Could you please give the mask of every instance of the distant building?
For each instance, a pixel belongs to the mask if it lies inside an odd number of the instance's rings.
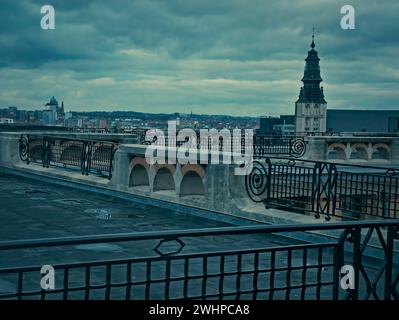
[[[82,128],[83,126],[83,119],[81,118],[76,117],[72,116],[72,113],[67,113],[65,117],[65,121],[64,125],[69,128]]]
[[[10,118],[4,118],[0,117],[0,124],[13,124],[14,122],[14,120]]]
[[[12,119],[15,119],[17,115],[18,109],[16,106],[12,106],[8,107],[8,117]]]
[[[332,132],[364,132],[387,133],[399,132],[399,111],[377,110],[341,110],[331,109],[327,111],[327,131]]]
[[[71,119],[73,117],[73,113],[72,112],[68,112],[66,113],[65,114],[65,120]]]
[[[58,123],[59,123],[63,124],[65,115],[64,110],[64,102],[61,103],[61,107],[58,103],[58,102],[54,96],[50,99],[50,101],[45,105],[46,109],[43,112],[43,120],[44,124],[50,125],[54,125]]]
[[[288,135],[294,135],[295,133],[295,125],[293,124],[278,124],[273,126],[273,130],[274,132],[278,132],[279,134],[287,136]]]
[[[98,119],[97,122],[97,128],[102,129],[106,129],[108,128],[108,124],[107,120],[103,119]]]
[[[308,53],[305,66],[304,75],[302,79],[303,85],[300,90],[299,97],[295,104],[295,128],[296,132],[316,133],[325,132],[326,130],[327,104],[324,97],[323,87],[319,87],[322,80],[320,74],[320,70],[318,52],[315,50],[314,35],[312,35],[311,49]]]
[[[273,116],[267,117],[269,116],[260,117],[260,121],[259,128],[257,131],[258,134],[269,134],[273,133],[278,134],[284,134],[288,129],[288,131],[292,130],[293,127],[295,132],[295,116],[291,115],[281,115],[279,116]]]
[[[44,124],[49,125],[54,125],[57,123],[58,117],[58,112],[57,114],[58,108],[59,108],[58,103],[54,96],[53,96],[48,103],[47,102],[45,106],[46,108],[43,113],[43,120]]]

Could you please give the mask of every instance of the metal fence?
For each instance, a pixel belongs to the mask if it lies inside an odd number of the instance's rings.
[[[248,146],[245,134],[236,139],[229,136],[225,137],[220,136],[219,133],[214,137],[211,135],[207,135],[201,136],[199,131],[192,136],[188,137],[184,140],[180,140],[176,137],[162,136],[159,137],[155,136],[153,140],[150,141],[146,140],[145,135],[141,135],[141,144],[154,144],[167,147],[180,147],[184,145],[190,148],[195,148],[203,150],[232,152],[252,154],[256,156],[273,155],[288,156],[298,158],[304,155],[306,151],[306,143],[303,137],[275,135],[255,135],[252,137],[252,145]]]
[[[220,228],[92,236],[47,240],[0,242],[1,261],[0,280],[10,285],[0,287],[0,299],[7,299],[267,299],[297,299],[301,300],[340,299],[398,299],[399,266],[397,244],[399,220],[388,220],[381,222],[356,222],[302,225],[231,227]],[[55,262],[51,250],[61,251],[64,259],[72,259],[77,245],[116,244],[123,248],[112,254],[104,252],[90,261],[90,254],[78,255],[73,262]],[[337,237],[321,238],[314,242],[283,241],[287,235],[321,232],[333,232]],[[54,288],[47,290],[41,289],[41,269],[43,264],[52,264],[55,272]],[[344,264],[352,266],[354,270],[351,288],[341,286],[341,268]],[[23,267],[8,266],[13,256],[26,263]],[[37,259],[28,266],[25,261]]]
[[[314,213],[317,218],[324,214],[327,220],[332,216],[354,219],[365,218],[387,218],[394,219],[399,218],[399,171],[391,168],[378,167],[315,161],[275,158],[268,158],[255,160],[252,172],[246,178],[246,189],[251,199],[256,202],[262,202],[268,207],[277,208],[304,213]]]
[[[76,170],[85,175],[94,174],[111,178],[114,154],[116,151],[117,143],[107,141],[95,140],[86,140],[53,136],[29,135],[22,135],[19,142],[19,146],[20,158],[28,164],[32,162],[42,164],[43,167],[60,167],[66,169]]]

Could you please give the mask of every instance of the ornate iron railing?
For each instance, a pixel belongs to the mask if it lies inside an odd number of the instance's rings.
[[[255,159],[252,172],[246,178],[246,189],[251,199],[256,202],[263,202],[267,208],[280,208],[285,210],[306,213],[314,213],[317,219],[323,214],[328,221],[331,216],[354,219],[365,218],[387,218],[394,219],[399,218],[399,171],[391,168],[376,167],[326,162],[277,158]]]
[[[141,138],[141,144],[156,144],[167,147],[171,146],[175,147],[179,147],[183,145],[189,145],[189,139],[192,145],[188,147],[194,148],[220,151],[239,152],[243,154],[247,153],[248,149],[253,155],[257,156],[272,155],[287,156],[297,158],[302,157],[306,151],[306,144],[304,137],[273,135],[254,135],[252,144],[249,149],[244,135],[237,141],[232,138],[229,141],[219,137],[216,143],[208,136],[202,137],[198,131],[191,139],[188,138],[184,141],[179,140],[175,137],[171,137],[167,136],[159,138],[155,137],[152,141],[147,141],[144,134]]]
[[[3,285],[0,289],[0,299],[227,299],[328,299],[383,299],[387,300],[398,299],[399,270],[397,245],[399,220],[386,220],[377,222],[357,222],[299,225],[229,227],[219,228],[107,235],[25,241],[0,242],[0,275]],[[41,288],[41,270],[43,265],[51,265],[54,270],[54,287]],[[111,252],[102,251],[101,256],[87,250],[82,262],[82,246],[113,245],[119,249]],[[349,286],[342,286],[341,269],[343,265],[353,267]],[[293,239],[286,236],[301,235],[314,231],[312,243]],[[317,232],[330,233],[330,237],[315,236]],[[27,267],[25,258],[30,261]]]
[[[53,136],[29,135],[22,135],[19,142],[19,148],[20,158],[28,164],[32,162],[42,164],[43,167],[60,167],[66,169],[76,170],[85,175],[94,174],[102,176],[106,176],[110,179],[112,176],[113,160],[117,147],[117,143],[98,140],[87,140],[68,138]]]

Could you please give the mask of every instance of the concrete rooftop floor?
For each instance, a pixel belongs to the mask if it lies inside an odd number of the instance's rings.
[[[121,233],[218,227],[229,226],[228,224],[192,215],[153,206],[144,205],[122,199],[10,175],[0,174],[0,241]],[[47,248],[11,250],[0,252],[0,268],[52,265],[68,263],[149,257],[157,257],[153,249],[159,241],[140,241],[136,242],[110,243]],[[181,253],[206,252],[252,248],[265,248],[299,244],[300,241],[276,235],[238,235],[232,236],[189,238],[184,239],[186,246]],[[319,268],[325,282],[332,278],[332,267],[312,268],[318,261],[318,250],[308,250],[306,278],[314,283]],[[303,277],[303,252],[295,249],[292,253],[291,265],[300,267],[291,274],[291,285],[301,285]],[[11,273],[0,273],[0,294],[15,292],[17,284],[16,275]],[[69,286],[81,286],[85,276],[85,268],[77,268],[69,277]],[[151,298],[163,298],[165,282],[151,285]],[[27,275],[24,280],[24,288],[37,289],[38,283],[38,274]],[[165,264],[160,262],[154,263],[153,278],[165,279]],[[142,263],[135,266],[132,281],[145,278],[147,267]],[[203,261],[199,259],[190,261],[190,274],[201,274],[203,270]],[[207,279],[207,290],[217,292],[221,277],[215,276]],[[123,279],[126,275],[126,266],[113,267],[112,279]],[[286,268],[288,262],[286,251],[276,255],[276,267]],[[274,277],[277,285],[285,286],[287,278],[287,271],[276,271]],[[254,270],[254,255],[243,256],[242,269]],[[92,270],[92,282],[104,283],[104,269]],[[182,293],[183,283],[171,283],[171,296],[179,297]],[[237,256],[226,257],[226,269],[237,270]],[[190,280],[189,294],[196,295],[201,285],[201,281]],[[251,287],[254,277],[250,274],[241,276],[242,288]],[[227,291],[236,289],[236,277],[226,278],[224,285]],[[332,250],[326,247],[322,254],[324,263],[332,263]],[[183,274],[183,260],[176,260],[172,273]],[[216,273],[220,265],[220,259],[209,260],[208,268]],[[270,271],[259,275],[259,281],[267,287],[271,276]],[[124,286],[122,290],[112,289],[111,298],[124,299]],[[261,263],[264,268],[270,268],[270,254],[264,254]],[[132,298],[143,299],[144,291],[136,288]],[[329,297],[331,293],[331,286],[322,287],[322,296]],[[300,292],[293,289],[289,296],[294,299],[298,299]],[[103,299],[103,292],[93,293],[92,299]],[[82,291],[71,293],[72,298],[81,299]],[[286,290],[276,291],[276,297],[284,298]],[[63,283],[62,274],[56,274],[57,283]],[[315,288],[308,288],[307,295],[314,296],[310,291]],[[61,298],[55,294],[53,298]]]

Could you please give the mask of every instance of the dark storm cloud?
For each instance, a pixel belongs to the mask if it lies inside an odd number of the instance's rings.
[[[181,0],[51,1],[56,11],[56,30],[44,31],[40,29],[40,9],[42,1],[7,1],[1,1],[0,30],[0,106],[15,105],[30,107],[39,105],[51,95],[56,95],[74,109],[81,107],[89,109],[117,107],[123,109],[160,112],[187,112],[253,114],[293,113],[293,104],[298,94],[306,52],[309,48],[312,25],[316,26],[316,48],[319,52],[326,95],[330,107],[383,108],[397,108],[399,74],[397,22],[399,11],[399,3],[387,0],[377,2],[355,0],[351,1],[356,10],[356,30],[345,31],[340,28],[340,8],[347,2],[310,0],[297,1],[235,0]]]

